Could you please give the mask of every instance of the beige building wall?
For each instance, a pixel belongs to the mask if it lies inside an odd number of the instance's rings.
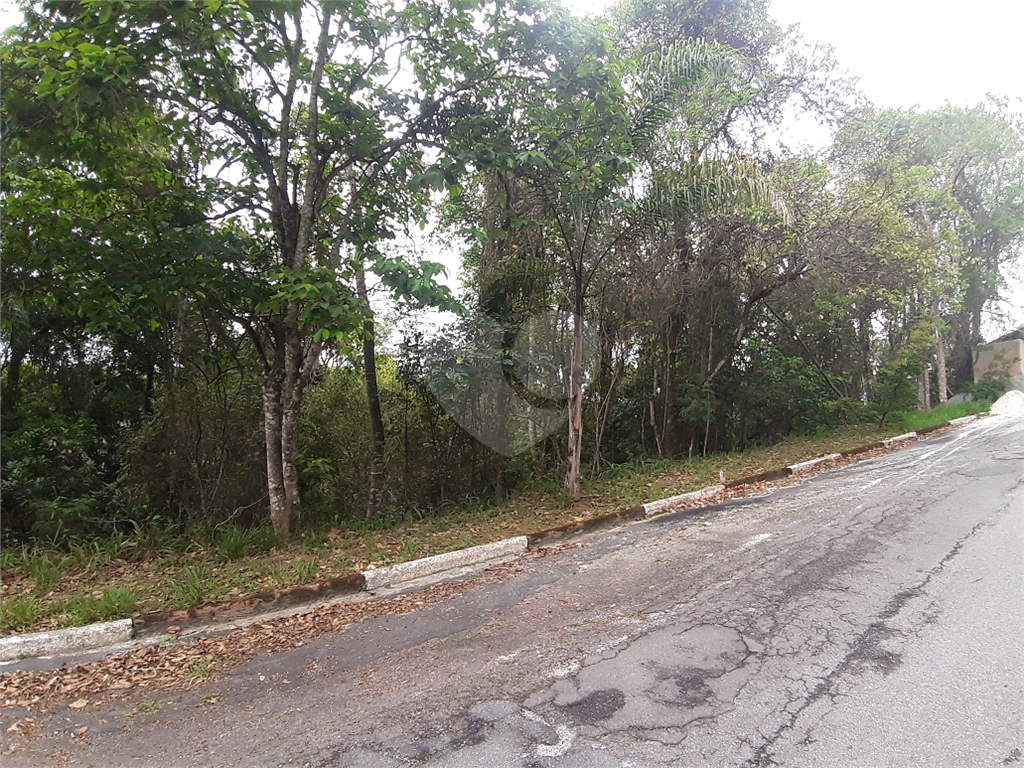
[[[1014,378],[1024,376],[1024,341],[1017,339],[1008,341],[998,342],[980,346],[976,348],[974,358],[974,382],[978,383],[991,375],[999,376],[1007,373]]]

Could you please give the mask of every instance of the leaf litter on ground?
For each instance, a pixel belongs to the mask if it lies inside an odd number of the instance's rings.
[[[139,688],[154,690],[192,688],[212,678],[213,674],[244,663],[260,653],[274,653],[290,650],[326,633],[344,631],[349,625],[382,615],[411,613],[507,578],[525,568],[521,560],[493,566],[463,579],[435,583],[419,590],[361,602],[341,602],[289,616],[273,618],[214,637],[183,638],[160,645],[150,644],[108,658],[53,670],[29,670],[0,673],[0,708],[50,707],[74,696],[71,708],[83,708],[95,700],[88,697]],[[535,550],[528,557],[540,557],[574,545],[570,544]],[[200,666],[212,674],[199,677],[193,672]]]

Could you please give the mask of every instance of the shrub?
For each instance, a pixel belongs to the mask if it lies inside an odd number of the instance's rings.
[[[48,539],[56,543],[103,530],[103,521],[95,514],[109,491],[94,457],[98,450],[94,424],[86,418],[72,418],[57,414],[31,419],[14,433],[4,437],[3,474],[0,490],[3,501],[3,527],[5,537]]]
[[[862,401],[851,398],[841,398],[828,403],[826,407],[829,414],[837,424],[856,424],[868,422],[872,417],[871,409]]]
[[[229,525],[220,530],[216,545],[218,550],[229,562],[240,559],[246,555],[252,538],[251,533],[235,525]]]
[[[208,575],[205,569],[194,566],[185,566],[181,572],[179,581],[173,585],[173,598],[176,603],[189,607],[194,607],[203,603],[206,599],[210,590]]]
[[[971,385],[967,388],[966,392],[970,394],[974,400],[979,400],[993,402],[1008,391],[1013,388],[1013,380],[1008,376],[1001,377],[988,377],[979,382]]]

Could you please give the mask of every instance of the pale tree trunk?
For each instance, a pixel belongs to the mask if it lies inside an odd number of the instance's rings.
[[[289,531],[288,507],[286,501],[282,456],[282,414],[280,370],[272,370],[265,375],[262,394],[267,467],[267,478],[271,520],[276,538],[281,541],[287,538]]]
[[[659,363],[652,364],[652,373],[653,379],[652,383],[651,396],[648,401],[648,415],[653,437],[655,442],[657,454],[658,458],[663,458],[663,451],[661,439],[661,435],[656,416],[656,407],[655,402],[658,395],[658,381]]]
[[[593,470],[595,474],[601,470],[601,452],[603,439],[609,416],[610,408],[616,393],[616,389],[622,369],[620,364],[617,360],[611,370],[609,386],[604,398],[599,406],[594,438],[594,453]]]
[[[918,379],[918,410],[930,410],[930,377],[927,365],[923,367]]]
[[[583,313],[584,305],[582,264],[574,276],[574,307],[572,356],[570,368],[568,410],[568,439],[567,470],[565,480],[565,487],[572,495],[575,502],[581,498],[582,413],[583,399],[582,387],[583,379],[583,356],[584,338]]]
[[[386,435],[380,402],[375,353],[375,322],[369,302],[365,278],[364,264],[361,255],[356,261],[356,276],[357,292],[365,313],[362,332],[364,376],[365,381],[371,430],[371,459],[368,483],[368,496],[366,516],[369,520],[378,516],[382,510],[385,463]]]
[[[274,328],[269,345],[274,351],[265,376],[264,395],[264,418],[267,443],[268,485],[271,519],[277,539],[283,542],[288,538],[301,506],[298,469],[296,463],[299,447],[299,421],[304,391],[319,363],[322,341],[305,344],[299,318],[302,306],[296,301],[289,301],[281,321]],[[324,182],[323,175],[325,160],[320,153],[318,138],[318,116],[320,87],[329,52],[331,11],[326,8],[322,15],[306,111],[306,159],[301,204],[297,198],[289,205],[287,196],[288,160],[291,139],[290,113],[298,61],[293,59],[281,125],[279,150],[278,189],[272,206],[280,220],[277,230],[283,266],[298,270],[307,268]],[[273,179],[273,168],[268,166],[268,177]]]
[[[284,323],[278,323],[275,328],[276,343],[267,345],[274,349],[274,357],[267,361],[263,386],[263,413],[267,458],[268,492],[271,520],[277,540],[282,542],[288,539],[301,506],[298,469],[296,463],[299,447],[299,422],[304,391],[319,365],[322,342],[315,341],[304,347],[297,325],[290,326],[286,318]]]
[[[530,444],[530,448],[534,461],[536,462],[540,454],[537,446],[542,438],[539,434],[536,423],[531,417],[527,421],[527,431]],[[534,360],[536,342],[535,337],[535,328],[533,323],[528,324],[528,335],[527,339],[528,347],[528,352],[527,359]]]
[[[281,449],[286,515],[290,526],[296,519],[300,506],[298,471],[295,462],[298,451],[299,431],[299,412],[301,408],[302,394],[299,382],[303,374],[302,340],[298,328],[298,306],[288,308],[290,316],[287,323],[285,342],[285,368],[284,385],[282,393],[282,426]]]
[[[947,381],[946,356],[943,336],[937,326],[935,330],[936,337],[937,385],[939,406],[947,404]]]

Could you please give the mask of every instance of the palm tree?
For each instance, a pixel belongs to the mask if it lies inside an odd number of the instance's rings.
[[[549,92],[519,107],[530,127],[518,135],[511,128],[513,167],[489,171],[483,208],[499,236],[488,239],[481,250],[479,280],[502,280],[504,266],[514,254],[518,264],[525,256],[555,263],[553,298],[574,317],[568,392],[568,448],[564,486],[577,501],[580,497],[586,343],[584,326],[596,277],[614,269],[616,258],[635,246],[662,222],[696,216],[699,212],[745,200],[759,200],[784,211],[783,203],[751,164],[736,158],[695,161],[669,172],[651,165],[654,150],[685,89],[703,79],[722,76],[735,62],[729,50],[695,41],[685,41],[633,59],[617,59],[594,29],[582,29],[564,53],[554,99]]]

